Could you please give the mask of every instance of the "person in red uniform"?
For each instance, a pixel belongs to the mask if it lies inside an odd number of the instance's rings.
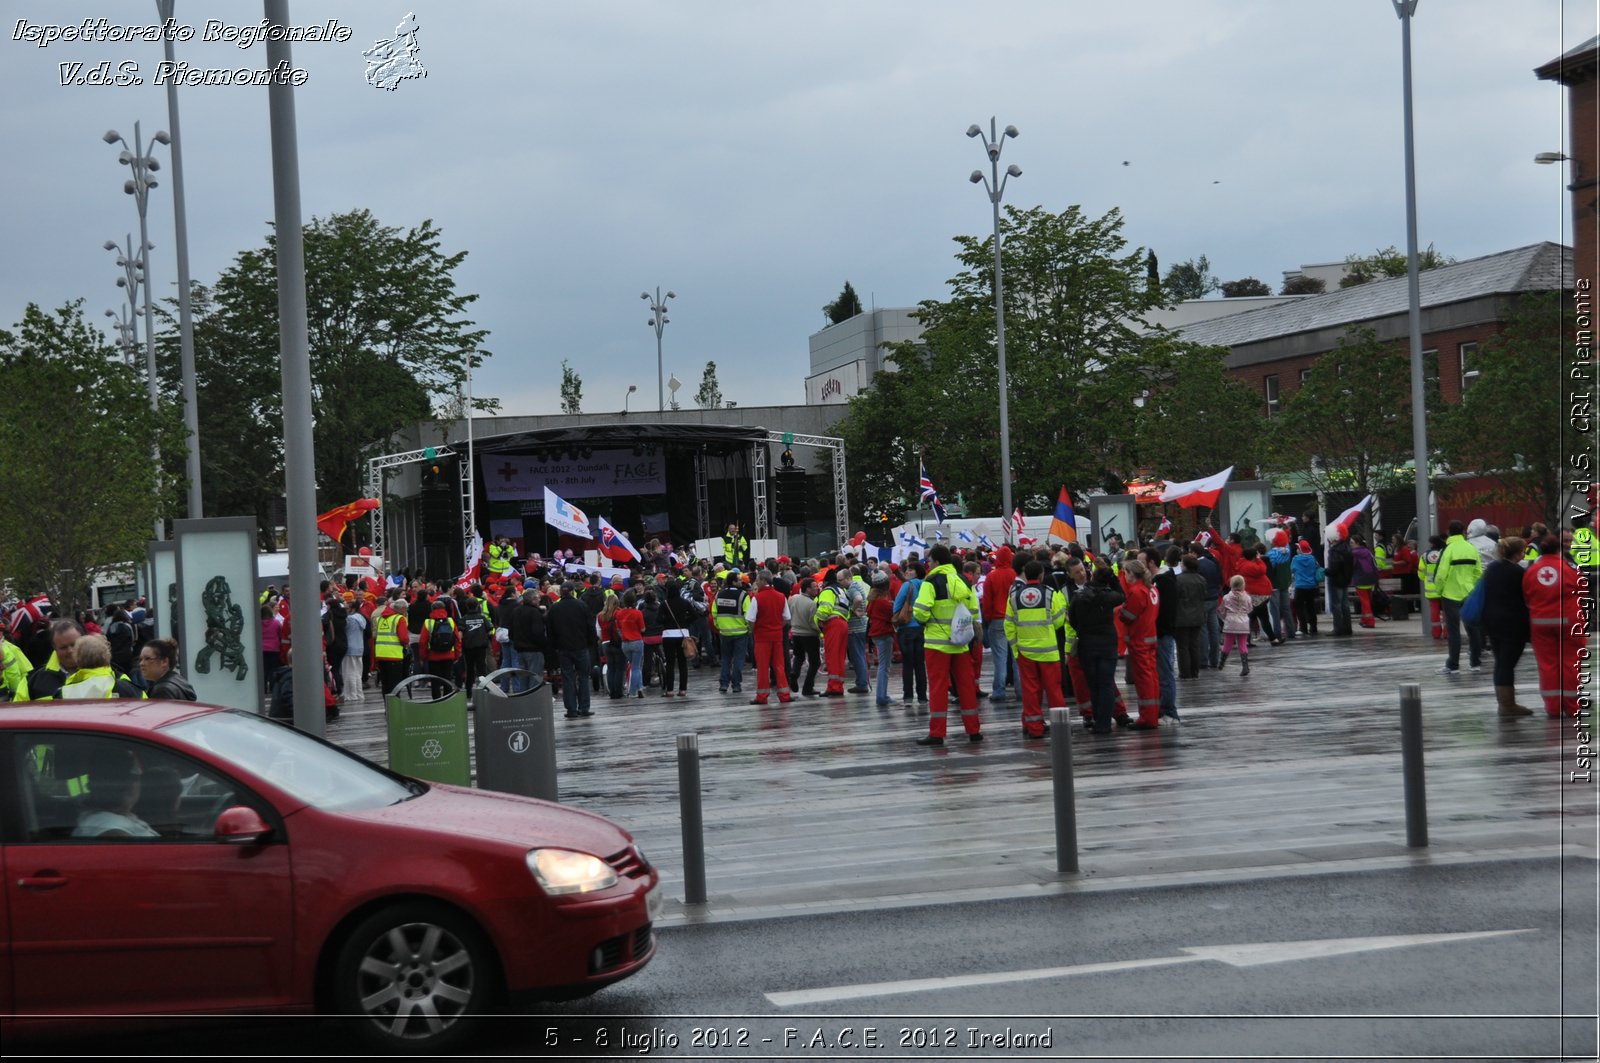
[[[433,600],[428,617],[424,620],[418,645],[420,658],[427,673],[437,678],[453,681],[455,663],[462,655],[462,635],[459,620],[453,615],[448,595],[441,595]],[[434,629],[448,622],[453,632],[450,649],[434,645],[447,640],[443,632],[436,638]]]
[[[774,586],[774,578],[770,571],[762,569],[757,572],[757,592],[750,596],[745,615],[751,626],[755,659],[757,693],[751,704],[767,705],[771,682],[775,682],[780,703],[788,703],[792,697],[786,672],[783,636],[784,626],[789,620],[788,598]]]
[[[1137,730],[1157,730],[1160,710],[1159,682],[1156,659],[1156,622],[1159,609],[1159,594],[1150,582],[1151,576],[1144,562],[1130,559],[1122,567],[1122,581],[1126,599],[1119,612],[1127,631],[1129,666],[1137,697],[1139,719],[1130,726]]]
[[[1563,558],[1560,538],[1547,535],[1539,544],[1540,558],[1523,574],[1523,590],[1531,621],[1531,640],[1538,668],[1540,689],[1548,717],[1576,716],[1582,691],[1579,674],[1580,653],[1587,645],[1592,620],[1583,613],[1585,595],[1579,571]]]
[[[832,582],[823,586],[817,598],[816,623],[822,637],[827,680],[824,697],[835,698],[844,696],[844,678],[847,656],[848,624],[851,608],[847,588],[850,578],[850,569],[839,565],[834,571],[838,576]]]

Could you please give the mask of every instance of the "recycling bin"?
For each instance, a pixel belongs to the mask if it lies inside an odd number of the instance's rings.
[[[416,675],[401,681],[385,697],[390,769],[400,773],[424,780],[466,787],[471,785],[466,693],[446,680],[427,675]],[[425,692],[426,698],[414,697]]]
[[[557,801],[558,795],[553,698],[551,688],[538,674],[507,667],[482,678],[473,692],[474,740],[479,788]],[[534,686],[517,693],[508,693],[502,682],[517,674],[532,680]]]

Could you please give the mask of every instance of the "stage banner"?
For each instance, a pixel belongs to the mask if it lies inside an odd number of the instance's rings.
[[[541,499],[546,488],[565,498],[609,497],[666,493],[664,455],[635,456],[631,448],[593,449],[591,456],[569,459],[565,455],[545,461],[534,455],[482,454],[479,459],[487,497],[492,501]]]

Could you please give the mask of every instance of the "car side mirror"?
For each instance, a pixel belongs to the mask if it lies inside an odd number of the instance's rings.
[[[218,817],[214,826],[213,835],[219,841],[236,844],[248,844],[262,842],[268,839],[272,833],[272,828],[255,809],[245,806],[233,806],[224,810]]]

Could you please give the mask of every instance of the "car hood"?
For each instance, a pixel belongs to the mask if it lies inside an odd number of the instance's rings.
[[[492,791],[469,789],[430,783],[428,792],[411,800],[354,814],[375,823],[387,823],[434,831],[451,836],[471,836],[527,848],[554,847],[588,852],[604,858],[625,849],[632,840],[626,832],[600,815],[554,803]]]

